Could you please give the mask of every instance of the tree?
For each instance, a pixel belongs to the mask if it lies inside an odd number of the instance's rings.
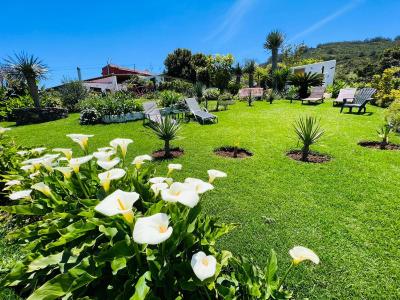
[[[382,55],[380,62],[380,69],[382,72],[386,69],[393,67],[400,67],[400,46],[395,46],[397,47],[390,48],[385,50]]]
[[[272,61],[272,71],[276,70],[278,66],[278,52],[279,50],[282,46],[284,42],[284,34],[277,30],[273,30],[275,31],[272,31],[267,35],[266,40],[264,44],[264,48],[269,51],[271,51]]]
[[[186,49],[178,48],[168,55],[164,62],[166,69],[166,74],[170,76],[184,79],[188,80],[193,81],[193,77],[195,73],[192,63],[192,54],[190,50]]]
[[[69,111],[73,111],[76,109],[76,105],[82,100],[86,98],[88,94],[88,92],[87,88],[83,85],[81,81],[64,79],[63,84],[59,90],[61,99],[63,103],[63,104]]]
[[[302,43],[303,44],[295,45],[288,45],[284,47],[283,48],[281,57],[282,61],[282,63],[288,67],[294,66],[299,64],[302,60],[304,55],[308,49],[306,45]]]
[[[241,78],[243,74],[243,69],[238,62],[235,67],[232,70],[234,76],[235,74],[236,80],[236,84],[240,85]]]
[[[234,60],[233,56],[231,54],[223,55],[217,54],[209,57],[209,62],[211,78],[212,84],[219,89],[221,93],[225,91],[229,84],[231,77],[231,72],[232,64]]]
[[[308,88],[311,86],[317,86],[322,85],[323,81],[323,74],[318,73],[314,73],[308,72],[310,73],[299,73],[290,75],[289,78],[288,83],[299,88],[299,94],[300,98],[306,98],[308,95]]]
[[[246,63],[244,68],[244,72],[248,74],[248,83],[250,88],[254,87],[254,74],[256,70],[257,66],[255,61],[253,60],[248,60]]]
[[[208,56],[202,53],[197,53],[193,55],[192,54],[191,62],[192,68],[194,71],[194,73],[191,79],[191,80],[194,84],[197,80],[208,86],[210,82],[209,67],[209,61]]]
[[[21,82],[26,82],[30,94],[34,102],[35,107],[40,108],[40,101],[37,83],[37,81],[45,78],[45,74],[49,71],[47,67],[39,58],[32,55],[23,52],[19,54],[15,54],[15,57],[9,57],[6,59],[4,59],[4,64],[2,68],[8,78]]]

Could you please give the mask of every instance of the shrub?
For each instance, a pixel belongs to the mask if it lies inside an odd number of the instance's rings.
[[[372,87],[378,90],[374,96],[375,102],[378,106],[385,107],[389,106],[393,101],[400,98],[400,67],[394,67],[385,70],[382,75],[373,75]]]
[[[54,107],[42,108],[38,108],[34,107],[32,108],[22,108],[13,110],[13,116],[15,119],[17,125],[22,125],[39,123],[52,121],[68,117],[68,110],[63,108]]]
[[[159,88],[161,91],[168,90],[183,94],[187,96],[192,96],[194,93],[194,88],[192,83],[182,80],[173,80],[171,81],[166,81],[160,84]]]
[[[220,94],[220,93],[219,89],[215,88],[209,88],[204,91],[204,98],[208,100],[217,100]]]
[[[309,87],[322,85],[323,81],[323,74],[312,73],[310,72],[308,73],[301,73],[293,74],[289,76],[289,84],[295,86],[299,88],[299,96],[302,98],[306,98],[308,95],[308,91]]]
[[[241,87],[241,84],[236,82],[233,82],[231,81],[228,86],[228,91],[233,95],[239,94],[238,93]]]
[[[77,104],[88,96],[88,91],[81,81],[73,80],[64,80],[59,90],[61,100],[63,104],[68,110],[72,112],[77,110]]]
[[[381,149],[385,149],[389,142],[389,136],[392,130],[392,126],[389,124],[383,124],[377,131],[378,135],[381,139],[380,147]]]
[[[24,96],[14,97],[8,98],[3,98],[0,102],[0,119],[2,119],[10,121],[15,121],[15,118],[13,114],[13,110],[19,108],[24,108],[31,107],[33,106],[33,102],[32,98],[28,95]]]
[[[337,98],[341,89],[346,88],[344,87],[348,86],[345,81],[341,80],[335,80],[331,86],[330,84],[327,88],[327,92],[332,94],[332,98]]]
[[[308,161],[308,156],[310,152],[310,146],[315,143],[320,139],[324,132],[320,127],[319,123],[315,117],[306,116],[308,117],[302,117],[297,120],[294,124],[294,129],[297,136],[299,140],[303,145],[301,150],[302,152],[302,156],[301,161]]]
[[[45,91],[41,93],[41,103],[42,107],[53,107],[62,108],[64,107],[63,102],[60,96],[60,95],[61,94],[56,91]]]
[[[218,99],[217,106],[216,110],[218,110],[220,105],[224,107],[224,110],[226,110],[228,106],[229,105],[233,104],[233,95],[229,93],[224,93],[220,95]]]
[[[160,100],[159,103],[162,107],[170,107],[177,103],[178,101],[182,100],[183,96],[183,95],[177,92],[168,90],[165,90],[159,93]]]
[[[400,100],[396,100],[392,102],[388,108],[385,114],[385,117],[389,125],[390,124],[393,128],[393,130],[398,131],[400,130]]]
[[[91,125],[99,123],[101,119],[101,114],[94,108],[87,108],[83,110],[82,109],[80,116],[79,121],[81,125]]]
[[[299,99],[299,88],[294,86],[290,86],[285,92],[285,98],[289,100],[294,100]]]

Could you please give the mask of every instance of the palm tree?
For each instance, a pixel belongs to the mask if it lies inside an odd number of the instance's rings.
[[[19,54],[15,54],[15,57],[11,57],[4,59],[4,63],[3,68],[7,77],[22,82],[26,82],[31,96],[34,102],[35,107],[40,108],[40,102],[37,81],[45,78],[45,74],[49,71],[48,70],[47,66],[38,58],[32,55],[23,52]]]
[[[301,150],[302,154],[301,161],[308,161],[308,156],[310,152],[310,146],[315,143],[320,139],[324,132],[321,128],[317,119],[314,117],[306,116],[308,117],[300,117],[294,124],[295,133],[300,141],[303,145]]]
[[[306,98],[308,95],[308,88],[311,86],[318,86],[322,85],[323,81],[323,74],[317,73],[313,73],[309,72],[307,73],[301,73],[293,74],[289,76],[288,84],[295,86],[299,88],[299,94],[300,98]]]
[[[273,30],[275,31],[272,31],[267,35],[266,40],[264,44],[264,48],[270,51],[271,51],[272,68],[271,70],[272,72],[276,70],[278,65],[278,52],[284,41],[284,35],[281,31],[277,30]]]
[[[165,158],[169,158],[171,157],[171,153],[170,142],[171,141],[177,138],[178,131],[180,130],[180,123],[174,120],[171,117],[167,116],[165,117],[160,119],[160,121],[158,122],[151,123],[150,126],[151,128],[158,137],[159,139],[164,141],[164,156]]]
[[[238,85],[240,84],[241,78],[243,74],[243,68],[241,67],[239,63],[237,63],[237,64],[233,69],[233,73],[236,77],[236,84]]]
[[[254,74],[256,70],[256,64],[255,60],[248,60],[245,65],[244,70],[244,72],[248,74],[249,78],[249,86],[251,89],[254,85]]]

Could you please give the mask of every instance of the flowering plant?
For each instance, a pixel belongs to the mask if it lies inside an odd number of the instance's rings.
[[[9,233],[8,238],[13,239],[27,250],[24,258],[15,264],[12,270],[0,280],[0,286],[18,286],[21,294],[30,300],[49,299],[218,299],[251,299],[288,298],[292,294],[283,288],[283,280],[278,279],[276,257],[273,251],[264,271],[245,258],[235,257],[228,251],[218,250],[215,246],[216,240],[233,229],[235,225],[218,223],[216,219],[201,213],[201,195],[214,189],[214,183],[228,174],[217,170],[208,170],[208,181],[189,177],[183,182],[174,182],[171,176],[183,168],[181,164],[170,164],[164,177],[156,176],[154,166],[149,163],[150,156],[139,156],[130,164],[126,159],[127,148],[133,141],[128,139],[114,139],[109,145],[89,154],[89,145],[92,135],[71,134],[70,138],[81,146],[84,156],[74,157],[71,149],[57,148],[51,153],[22,161],[21,173],[9,188],[12,205],[2,206],[2,210],[12,214],[37,216],[35,222]],[[310,253],[298,248],[293,254],[293,266],[309,258]],[[315,256],[311,258],[317,263]]]

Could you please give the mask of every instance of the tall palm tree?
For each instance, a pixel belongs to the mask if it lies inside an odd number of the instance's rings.
[[[11,57],[4,59],[4,63],[3,68],[7,77],[22,82],[26,82],[31,96],[34,102],[35,107],[39,108],[40,106],[39,92],[38,91],[37,80],[43,79],[48,71],[47,66],[38,58],[32,55],[23,52],[19,54],[15,54],[15,57]]]
[[[254,85],[254,75],[257,66],[255,61],[253,60],[248,60],[245,65],[244,70],[244,72],[248,74],[249,78],[249,86],[251,89]]]
[[[272,70],[271,68],[272,72],[276,70],[278,65],[278,54],[279,48],[281,48],[283,44],[285,39],[284,35],[281,31],[277,30],[273,30],[267,35],[266,40],[264,44],[264,48],[267,50],[271,51]]]
[[[240,84],[241,78],[243,74],[243,69],[238,62],[237,64],[233,69],[233,73],[236,77],[236,84]]]

